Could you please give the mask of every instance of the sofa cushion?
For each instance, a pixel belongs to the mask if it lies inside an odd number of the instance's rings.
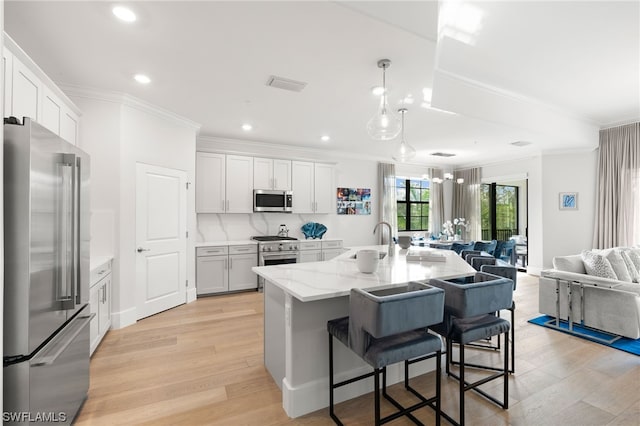
[[[602,255],[588,250],[584,250],[581,255],[587,274],[600,277],[612,279],[618,279],[609,261]]]
[[[605,256],[610,263],[616,275],[618,280],[626,282],[631,282],[633,281],[632,277],[629,272],[626,264],[623,258],[620,250],[616,249],[617,250],[611,250]]]
[[[632,281],[637,283],[640,282],[640,271],[637,270],[633,261],[629,255],[629,250],[623,249],[619,251],[626,265],[628,271],[632,279]]]
[[[586,271],[581,255],[571,255],[569,256],[557,256],[553,258],[553,265],[555,269],[562,271],[576,273],[585,275]]]

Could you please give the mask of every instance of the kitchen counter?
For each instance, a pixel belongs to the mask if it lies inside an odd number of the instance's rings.
[[[242,245],[257,244],[258,242],[254,240],[230,240],[228,241],[218,241],[196,242],[194,247],[219,246],[223,246]]]
[[[386,254],[389,246],[377,245],[378,246],[354,247],[330,261],[256,267],[252,268],[254,272],[292,296],[303,302],[325,299],[349,295],[351,288],[369,288],[373,287],[386,288],[396,286],[414,280],[422,280],[435,277],[442,278],[449,278],[475,272],[462,258],[453,251],[441,250],[436,250],[447,257],[446,262],[406,262],[406,251],[396,246],[396,253],[394,257],[385,256],[379,263],[378,270],[372,274],[362,273],[358,271],[354,257],[359,249],[375,249]],[[412,247],[412,251],[432,251],[435,249]]]
[[[374,249],[386,253],[388,246],[378,246],[354,247],[330,261],[254,267],[253,271],[265,279],[264,294],[264,364],[282,391],[284,409],[288,416],[297,417],[328,406],[328,334],[326,328],[327,321],[349,315],[349,296],[351,288],[385,288],[400,286],[409,281],[433,278],[449,278],[471,275],[476,271],[453,251],[437,250],[447,257],[445,262],[406,262],[406,251],[396,246],[396,256],[383,258],[374,274],[359,273],[353,256],[361,249]],[[337,378],[351,377],[371,371],[371,367],[338,342],[334,347],[334,373]],[[361,381],[340,389],[336,394],[336,403],[371,392],[370,381]],[[400,382],[403,378],[403,363],[387,367],[387,384]],[[435,369],[435,360],[430,360],[416,365],[412,370],[412,377]],[[436,249],[412,247],[411,251],[433,251]]]
[[[90,259],[90,271],[94,271],[94,270],[102,265],[106,262],[114,258],[113,257],[112,255],[104,255],[102,256],[91,256]]]

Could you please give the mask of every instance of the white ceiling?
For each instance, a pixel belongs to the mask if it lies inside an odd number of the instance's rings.
[[[5,30],[54,81],[63,84],[128,93],[202,124],[201,135],[326,149],[389,159],[396,142],[371,141],[364,130],[378,103],[369,90],[382,82],[376,63],[381,57],[393,60],[386,76],[392,105],[400,107],[402,99],[410,93],[417,102],[407,107],[405,139],[419,151],[414,162],[438,165],[465,165],[486,163],[553,150],[591,149],[597,145],[597,129],[640,119],[640,7],[638,1],[464,2],[452,22],[449,15],[441,17],[438,33],[438,3],[433,1],[380,1],[368,2],[290,1],[286,2],[210,1],[142,1],[126,2],[138,15],[138,22],[129,25],[116,20],[111,13],[112,2],[84,1],[61,2],[5,1]],[[270,74],[306,82],[306,88],[298,94],[265,86]],[[424,87],[433,89],[433,105],[459,114],[453,115],[419,107]],[[470,17],[477,20],[478,31],[461,39],[460,32],[447,32]],[[138,71],[150,75],[152,83],[143,87],[131,79]],[[437,151],[454,152],[457,156],[447,160],[429,155]],[[522,140],[534,143],[521,149],[508,143]],[[245,121],[255,125],[250,134],[240,129]],[[320,142],[322,134],[330,134],[330,142]]]

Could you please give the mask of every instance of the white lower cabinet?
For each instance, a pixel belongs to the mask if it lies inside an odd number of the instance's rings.
[[[321,241],[317,240],[315,241],[301,241],[299,244],[299,263],[322,261],[324,261],[332,259],[343,253],[342,240]]]
[[[331,240],[329,241],[321,241],[322,255],[322,260],[324,261],[332,259],[338,256],[343,253],[343,240]]]
[[[95,314],[90,323],[90,354],[94,354],[93,353],[111,326],[111,283],[112,279],[111,268],[111,260],[108,260],[91,271],[90,288],[90,312]]]
[[[257,265],[257,244],[250,245],[216,246],[202,247],[196,248],[196,287],[198,295],[203,295],[221,293],[232,291],[257,289],[257,277],[251,268]]]

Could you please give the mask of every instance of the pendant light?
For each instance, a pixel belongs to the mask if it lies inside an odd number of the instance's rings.
[[[416,154],[416,150],[410,145],[405,142],[404,137],[404,117],[407,110],[406,108],[402,108],[397,111],[401,114],[402,119],[401,128],[401,139],[399,144],[392,158],[396,161],[404,162],[413,158]]]
[[[400,123],[393,111],[389,109],[385,75],[386,69],[390,66],[391,62],[389,59],[382,59],[377,62],[378,67],[383,69],[383,81],[382,89],[383,91],[380,98],[380,104],[375,114],[369,121],[367,125],[367,130],[371,138],[378,140],[390,140],[396,138],[400,131]]]

